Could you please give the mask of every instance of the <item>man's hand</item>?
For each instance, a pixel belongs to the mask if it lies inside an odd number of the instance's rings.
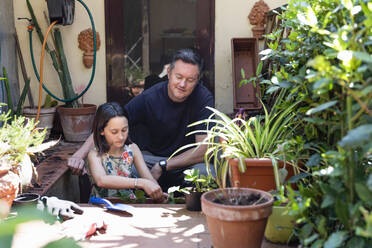
[[[152,175],[155,180],[159,180],[159,179],[162,174],[162,170],[158,162],[151,168],[151,171],[150,171]]]
[[[67,166],[71,169],[73,174],[80,175],[82,173],[84,166],[84,159],[80,157],[76,156],[73,155],[72,157],[68,158],[68,161]]]
[[[43,204],[47,209],[49,213],[53,215],[62,217],[65,220],[70,219],[74,217],[74,214],[81,214],[83,213],[83,209],[73,202],[65,200],[61,200],[56,197],[48,197],[44,196],[39,199],[43,202]],[[37,207],[40,209],[42,208],[42,204]]]

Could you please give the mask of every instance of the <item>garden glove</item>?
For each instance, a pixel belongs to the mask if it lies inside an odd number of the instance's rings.
[[[56,197],[48,197],[44,196],[40,198],[40,199],[45,207],[46,207],[48,212],[53,215],[59,217],[60,217],[64,220],[70,219],[74,217],[74,214],[81,214],[83,213],[83,209],[73,202],[65,200],[61,200]]]

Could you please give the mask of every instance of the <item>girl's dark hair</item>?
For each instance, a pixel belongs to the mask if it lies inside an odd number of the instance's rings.
[[[118,103],[114,102],[109,102],[99,106],[96,112],[93,125],[93,133],[94,143],[99,154],[105,153],[109,151],[109,146],[104,136],[100,134],[104,129],[111,118],[118,117],[124,117],[128,120],[128,115]],[[128,135],[126,142],[125,140],[125,145],[128,145],[132,143]]]

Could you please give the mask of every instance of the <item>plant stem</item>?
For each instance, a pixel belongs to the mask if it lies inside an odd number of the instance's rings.
[[[58,52],[60,61],[61,63],[61,67],[63,75],[63,83],[62,82],[60,83],[65,85],[60,85],[66,90],[65,95],[66,93],[65,98],[70,98],[75,96],[75,93],[72,86],[72,82],[69,71],[67,61],[65,56],[63,47],[61,34],[59,30],[60,29],[55,29],[55,36],[56,48]],[[71,103],[72,107],[77,108],[78,104],[76,100],[72,102]]]
[[[22,107],[24,103],[26,96],[27,92],[29,92],[30,84],[30,78],[28,78],[25,82],[24,88],[23,89],[19,100],[17,106],[16,114],[19,115],[21,114]]]
[[[347,161],[349,161],[347,168],[348,168],[348,177],[347,182],[349,187],[350,193],[349,191],[350,201],[354,203],[354,167],[355,169],[354,162],[353,150],[348,150],[346,154],[347,154]],[[352,98],[349,94],[346,99],[347,122],[347,125],[348,131],[352,130],[353,126],[352,121]]]
[[[5,67],[3,65],[3,74],[5,86],[7,95],[8,107],[8,108],[11,112],[13,115],[13,105],[12,98],[11,94],[10,87],[8,79],[7,71]]]

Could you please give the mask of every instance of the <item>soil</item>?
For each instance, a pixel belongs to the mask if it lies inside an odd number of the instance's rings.
[[[34,166],[38,166],[42,161],[49,157],[61,146],[61,141],[54,146],[48,149],[41,152],[37,153],[32,156],[31,155],[31,160],[34,164]],[[49,138],[48,142],[50,140]]]
[[[264,203],[268,201],[269,200],[265,197],[259,194],[252,193],[248,195],[238,195],[240,194],[229,195],[219,194],[217,198],[213,200],[214,203],[226,205],[234,205],[245,206],[256,205]]]

